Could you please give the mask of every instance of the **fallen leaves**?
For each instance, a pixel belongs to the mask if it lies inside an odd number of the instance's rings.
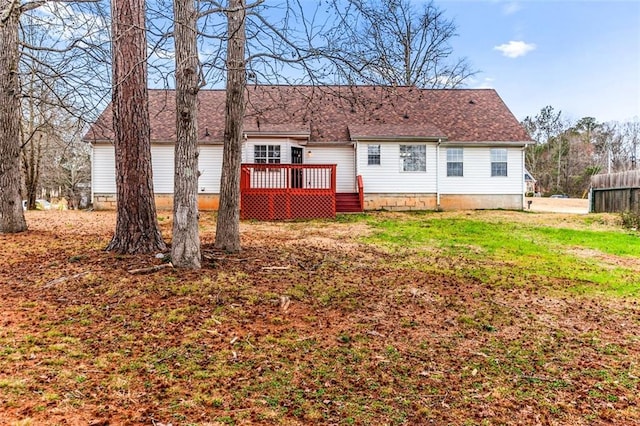
[[[640,422],[638,407],[640,310],[637,304],[602,298],[585,299],[541,290],[488,288],[478,280],[457,274],[455,258],[441,260],[438,274],[405,264],[407,252],[392,253],[352,240],[356,235],[370,232],[364,223],[242,223],[244,251],[234,256],[212,249],[213,219],[203,214],[201,233],[206,264],[201,271],[181,271],[151,256],[120,256],[103,252],[116,215],[65,212],[63,219],[35,214],[29,216],[30,234],[0,237],[5,256],[0,259],[3,299],[0,308],[0,424],[11,424],[28,416],[32,424],[154,424],[326,424],[465,424],[571,424]],[[165,234],[170,228],[170,220],[161,222]]]

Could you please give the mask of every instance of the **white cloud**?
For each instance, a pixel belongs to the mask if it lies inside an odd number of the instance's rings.
[[[520,3],[516,2],[510,2],[503,5],[502,10],[503,14],[507,15],[511,15],[516,13],[522,9],[522,5]]]
[[[473,87],[477,89],[490,89],[494,88],[494,84],[495,79],[490,77],[486,77],[479,81],[474,81],[472,84]]]
[[[523,41],[508,41],[510,42],[497,46],[495,46],[494,49],[500,51],[505,56],[511,58],[515,58],[519,57],[524,56],[528,53],[536,49],[536,45],[531,43],[527,43]]]
[[[472,77],[465,81],[465,86],[470,88],[477,89],[493,89],[494,85],[495,79],[491,77],[487,77],[479,78]]]

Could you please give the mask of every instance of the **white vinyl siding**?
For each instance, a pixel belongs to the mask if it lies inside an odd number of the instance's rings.
[[[151,145],[151,152],[152,160],[153,180],[154,190],[155,194],[172,194],[174,191],[174,151],[175,149],[173,145],[165,145],[161,146],[157,145]]]
[[[381,165],[377,166],[368,166],[368,153],[367,144],[359,144],[357,151],[357,171],[363,178],[365,193],[436,193],[436,188],[436,147],[436,143],[420,144],[425,147],[426,163],[426,172],[402,172],[402,165],[400,161],[400,142],[380,142]],[[403,142],[402,145],[412,145]]]
[[[380,142],[381,165],[368,166],[368,144],[359,144],[357,151],[357,157],[354,162],[354,150],[352,146],[329,147],[303,147],[303,164],[337,164],[337,192],[356,192],[356,161],[358,174],[362,175],[366,193],[436,193],[436,169],[439,174],[440,194],[521,194],[523,182],[522,148],[506,148],[508,176],[504,178],[491,178],[491,147],[464,146],[464,176],[448,177],[446,147],[440,147],[439,163],[436,168],[436,143],[425,144],[426,172],[414,173],[402,172],[399,164],[401,143],[396,142]],[[112,145],[93,145],[93,192],[97,194],[116,194],[114,149]],[[219,193],[220,177],[222,165],[222,145],[206,145],[200,146],[199,167],[200,175],[198,187],[198,193]],[[173,193],[173,146],[165,145],[152,147],[154,183],[155,193]],[[251,157],[248,162],[253,161],[254,144],[281,144],[282,163],[290,163],[290,146],[300,146],[286,140],[262,141],[252,144],[247,142],[243,148],[243,155],[249,153]]]
[[[93,192],[99,194],[116,194],[115,169],[115,154],[113,145],[94,145],[93,150]],[[157,194],[172,194],[174,190],[174,147],[168,145],[164,146],[153,145],[151,148],[154,191]],[[201,193],[219,193],[222,158],[222,146],[205,146],[200,148],[199,164],[198,168],[201,173],[197,190]]]
[[[255,145],[280,145],[280,164],[291,164],[291,147],[298,147],[303,149],[303,164],[337,164],[336,189],[337,192],[352,192],[356,191],[353,146],[325,147],[303,146],[298,143],[299,141],[287,138],[278,139],[274,138],[266,139],[268,138],[250,138],[244,143],[242,163],[250,163],[254,162]]]
[[[222,164],[223,150],[222,145],[207,145],[199,147],[198,167],[200,174],[198,181],[198,192],[205,194],[215,194],[219,193]]]
[[[242,154],[242,163],[254,163],[256,160],[255,156],[256,154],[256,146],[262,147],[267,146],[273,146],[271,147],[280,146],[280,164],[291,164],[291,146],[300,147],[297,141],[288,138],[276,139],[249,138],[248,140],[243,143]]]
[[[303,164],[337,164],[336,182],[337,186],[337,192],[352,192],[356,191],[353,147],[349,146],[344,147],[303,147]],[[93,181],[94,193],[116,194],[114,149],[112,145],[93,145]],[[219,193],[223,146],[215,145],[200,146],[199,164],[198,169],[201,173],[198,183],[198,193]],[[154,191],[159,194],[164,193],[173,193],[173,146],[152,146],[152,163],[154,179]],[[281,144],[282,163],[289,163],[291,146],[300,146],[283,140]],[[243,162],[253,161],[253,145],[266,143],[262,142],[253,144],[247,143],[243,148]],[[268,141],[272,145],[282,141]],[[251,159],[247,161],[247,152]]]
[[[445,151],[441,146],[440,157],[440,190],[441,194],[461,195],[466,194],[522,194],[522,152],[520,148],[506,148],[507,167],[509,172],[508,178],[497,179],[491,176],[491,160],[490,147],[474,147],[464,146],[464,177],[450,177],[446,176],[447,166]]]
[[[349,193],[357,191],[355,178],[354,159],[354,148],[351,146],[344,146],[340,147],[305,147],[303,155],[303,164],[337,164],[336,177],[336,192],[341,193]]]
[[[115,154],[113,145],[95,145],[93,148],[93,192],[99,194],[116,193],[115,166]],[[174,146],[158,146],[156,145],[151,147],[154,192],[157,194],[173,194]]]
[[[94,193],[105,194],[116,194],[115,167],[115,154],[113,145],[108,145],[94,145],[92,159],[93,163],[92,172],[92,184]]]

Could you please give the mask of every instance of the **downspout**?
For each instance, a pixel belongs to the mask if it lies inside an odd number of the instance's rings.
[[[93,209],[95,210],[94,199],[95,172],[94,155],[94,144],[90,144],[90,153],[91,175],[91,180],[90,199],[90,203]]]
[[[436,211],[440,211],[441,207],[440,198],[439,177],[440,171],[439,173],[440,155],[440,145],[442,140],[439,137],[436,147]]]
[[[521,158],[522,164],[521,173],[521,177],[522,199],[522,210],[526,209],[525,208],[525,201],[526,203],[525,196],[526,190],[525,169],[526,165],[525,164],[526,152],[527,144],[525,144],[523,148],[521,150],[522,154]]]
[[[359,142],[356,138],[353,145],[354,153],[353,159],[354,163],[354,184],[355,188],[353,189],[357,190],[358,185],[357,184],[357,177],[359,173],[358,168],[358,148]]]

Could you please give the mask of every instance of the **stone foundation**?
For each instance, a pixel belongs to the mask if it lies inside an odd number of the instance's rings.
[[[513,194],[509,195],[440,195],[440,210],[502,209],[511,210],[521,210],[523,199],[521,194]],[[436,194],[424,194],[410,193],[408,194],[364,194],[364,210],[380,210],[399,211],[422,210],[437,210]],[[94,194],[94,209],[99,210],[116,210],[116,194]],[[198,194],[199,211],[216,211],[219,207],[219,194]],[[171,211],[173,207],[173,196],[169,194],[156,194],[156,208],[160,211]]]
[[[419,210],[436,210],[437,207],[435,194],[369,194],[365,193],[364,198],[364,210],[383,210],[396,211]]]
[[[440,210],[446,210],[500,209],[517,210],[522,210],[522,195],[518,194],[512,194],[508,195],[440,195]],[[364,201],[364,210],[371,210],[407,211],[412,210],[438,210],[436,194],[409,194],[365,194]]]
[[[512,194],[490,195],[492,194],[474,195],[440,195],[440,206],[441,210],[467,210],[490,209],[523,210],[523,194]]]
[[[93,205],[94,210],[116,210],[116,194],[94,194]]]
[[[116,194],[94,194],[94,200],[93,204],[95,210],[116,210]],[[198,194],[198,207],[200,211],[213,211],[218,210],[219,204],[219,194]],[[155,199],[157,211],[173,211],[173,196],[170,194],[156,194]]]

